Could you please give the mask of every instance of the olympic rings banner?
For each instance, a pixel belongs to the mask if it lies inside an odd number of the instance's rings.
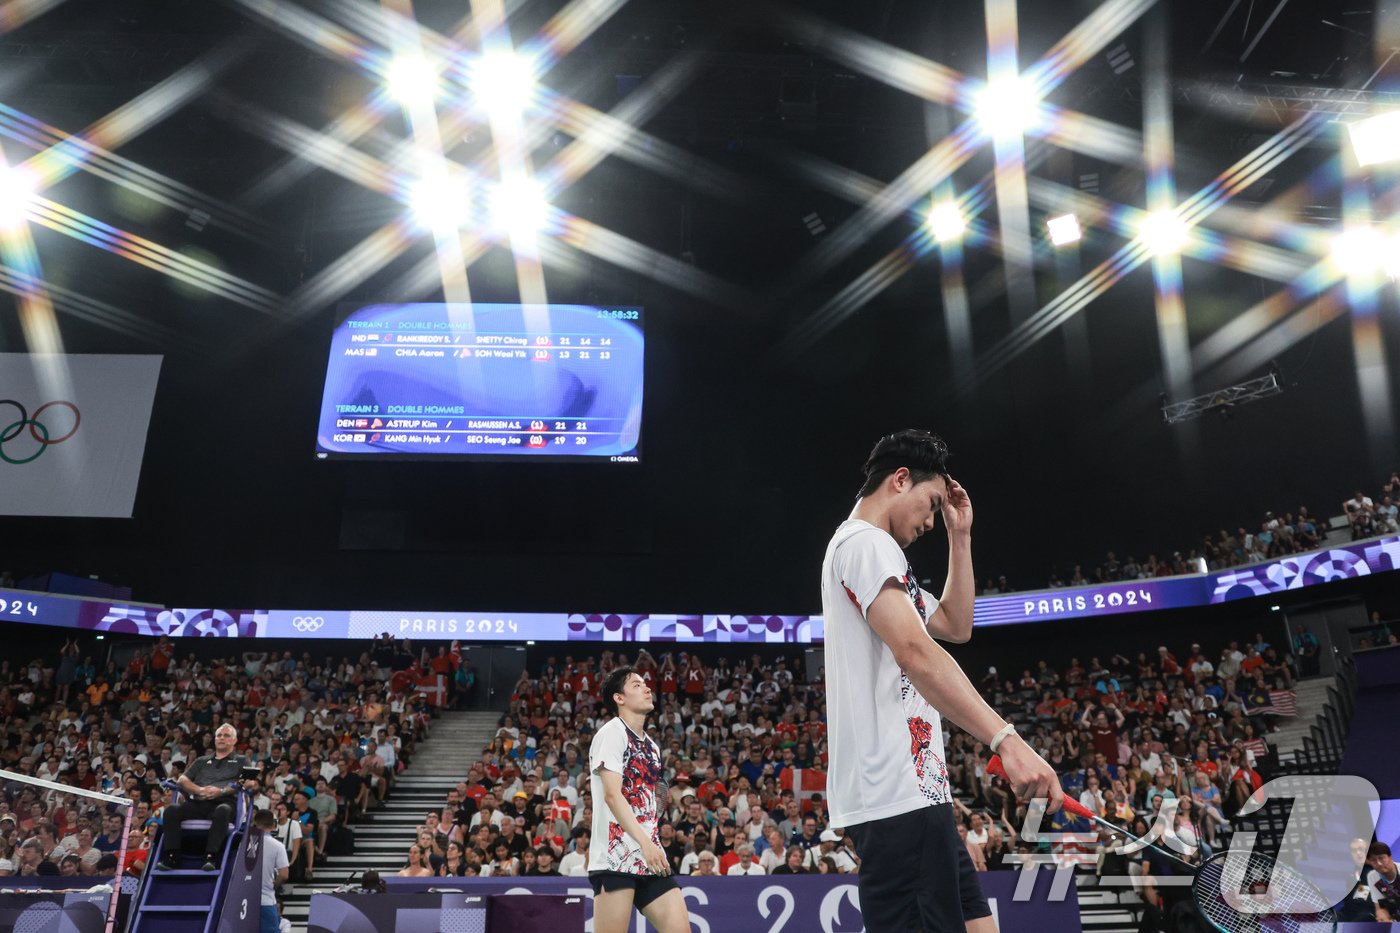
[[[792,876],[676,878],[688,908],[693,933],[863,933],[857,878],[843,875]],[[386,878],[388,894],[313,894],[307,930],[369,931],[401,929],[452,930],[467,897],[486,895],[578,895],[586,898],[584,933],[592,933],[592,890],[586,878]],[[1034,930],[1038,933],[1081,933],[1076,887],[1066,874],[1057,885],[1056,872],[994,871],[977,875],[1002,931]],[[635,912],[628,933],[651,933],[655,929]]]
[[[162,357],[153,355],[54,355],[0,354],[0,515],[130,518],[132,512]]]
[[[371,639],[383,633],[418,640],[683,643],[776,643],[821,644],[824,640],[824,619],[817,615],[770,615],[567,613],[526,613],[470,611],[182,608],[116,603],[0,589],[0,621],[50,625],[143,636],[323,639]],[[1400,536],[1386,536],[1210,574],[984,597],[975,601],[974,624],[979,627],[1200,606],[1242,599],[1266,597],[1346,579],[1400,570]]]

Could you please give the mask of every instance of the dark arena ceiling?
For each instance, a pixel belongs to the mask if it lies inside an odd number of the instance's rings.
[[[43,219],[28,224],[58,330],[10,302],[0,317],[0,350],[165,354],[134,520],[7,520],[0,567],[94,573],[135,585],[137,597],[179,605],[463,606],[618,611],[812,612],[822,548],[858,489],[858,467],[876,437],[905,425],[943,433],[975,505],[977,573],[1038,588],[1051,567],[1185,547],[1205,533],[1306,504],[1321,516],[1398,466],[1393,436],[1400,343],[1394,270],[1354,269],[1369,247],[1337,250],[1338,236],[1359,227],[1395,235],[1395,167],[1358,168],[1345,124],[1400,105],[1400,24],[1320,0],[1116,0],[1058,3],[798,3],[587,0],[453,3],[347,0],[38,0],[0,4],[0,142],[7,164],[38,166]],[[329,336],[342,302],[444,300],[444,268],[432,237],[406,222],[406,191],[427,158],[404,110],[383,91],[392,56],[410,46],[434,61],[470,61],[489,46],[532,50],[538,78],[514,155],[550,179],[554,228],[539,237],[544,287],[551,301],[644,305],[649,329],[642,465],[317,462],[311,454]],[[491,178],[502,158],[499,128],[470,106],[454,106],[455,84],[436,103],[437,159]],[[453,274],[478,302],[523,300],[511,245],[466,227]],[[1262,375],[1276,361],[1285,392],[1222,417],[1165,425],[1160,406]],[[1075,213],[1084,237],[1069,248],[1050,243],[1047,218]],[[941,575],[940,545],[926,541],[912,552],[921,575]],[[967,229],[946,243],[931,218],[950,205]],[[0,283],[12,293],[28,287],[12,249]],[[1023,127],[1011,87],[1034,89]]]

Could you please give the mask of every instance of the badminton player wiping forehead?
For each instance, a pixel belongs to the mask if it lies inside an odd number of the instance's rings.
[[[972,507],[967,492],[946,473],[947,448],[941,438],[923,431],[905,430],[879,440],[864,467],[865,481],[850,517],[837,530],[827,548],[822,573],[830,761],[827,798],[832,824],[847,828],[861,857],[860,900],[866,931],[993,931],[997,929],[969,856],[956,831],[944,755],[941,715],[998,751],[1017,796],[1048,798],[1050,812],[1058,809],[1063,796],[1054,770],[984,701],[958,665],[934,639],[963,643],[971,636],[975,585],[971,554]],[[902,550],[933,529],[941,513],[949,539],[949,571],[941,600],[922,592]]]

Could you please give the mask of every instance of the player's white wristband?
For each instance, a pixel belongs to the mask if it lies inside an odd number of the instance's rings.
[[[1013,724],[1008,723],[993,736],[989,744],[992,752],[996,753],[998,748],[1002,741],[1010,735],[1015,734],[1015,728]]]

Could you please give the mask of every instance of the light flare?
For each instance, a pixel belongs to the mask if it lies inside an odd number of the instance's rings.
[[[543,183],[521,175],[512,175],[505,179],[492,190],[490,215],[493,228],[509,237],[512,243],[517,241],[528,242],[547,230],[550,208]]]
[[[1078,219],[1075,214],[1070,213],[1047,218],[1047,228],[1052,244],[1056,246],[1064,246],[1080,241],[1082,237],[1082,230]]]
[[[1175,209],[1160,209],[1144,216],[1139,224],[1139,233],[1143,242],[1154,256],[1167,256],[1181,253],[1191,241],[1191,232],[1190,228]]]
[[[1342,276],[1353,279],[1366,279],[1382,275],[1393,277],[1400,275],[1400,238],[1372,225],[1346,227],[1334,237],[1331,252],[1331,261],[1337,272]]]
[[[0,233],[12,234],[23,228],[29,216],[31,206],[38,189],[38,180],[33,173],[22,166],[12,167],[0,167]]]
[[[468,68],[468,82],[479,106],[494,119],[505,118],[516,118],[531,106],[534,100],[538,66],[531,55],[506,47],[492,47],[483,52]]]
[[[385,88],[390,97],[401,104],[408,106],[415,106],[435,100],[442,91],[441,81],[437,71],[425,56],[411,53],[402,53],[393,57],[385,73]]]
[[[1366,119],[1347,124],[1347,129],[1354,155],[1359,166],[1366,167],[1400,160],[1400,109],[1386,113],[1378,114]]]
[[[471,225],[474,221],[471,186],[465,178],[442,171],[437,171],[430,175],[410,182],[408,193],[408,204],[413,216],[424,229],[433,232],[456,230]]]
[[[944,201],[931,206],[927,220],[929,230],[938,243],[947,243],[960,239],[966,230],[967,224],[956,201]]]
[[[1039,98],[1033,85],[1025,76],[1013,75],[992,80],[973,93],[973,111],[979,122],[992,139],[1012,138],[1035,134],[1041,127],[1043,121]]]

